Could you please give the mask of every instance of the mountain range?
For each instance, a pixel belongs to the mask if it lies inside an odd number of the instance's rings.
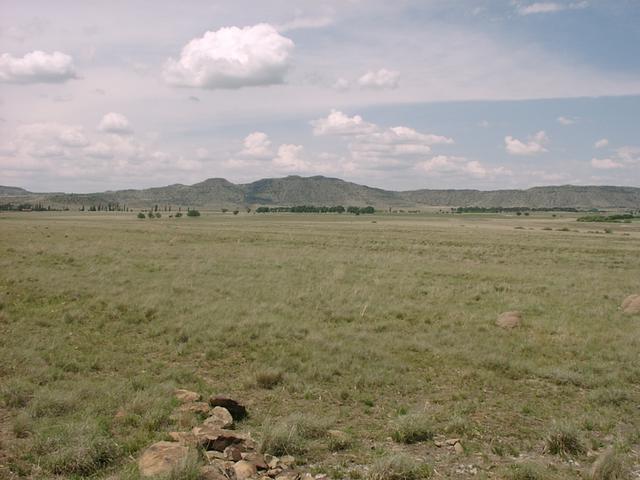
[[[221,178],[213,178],[191,185],[178,184],[138,190],[133,189],[82,194],[68,193],[34,193],[18,187],[0,186],[0,203],[17,203],[38,202],[57,207],[66,206],[70,208],[111,203],[123,204],[131,208],[146,208],[156,204],[217,209],[250,206],[284,206],[303,205],[326,206],[343,205],[362,206],[371,205],[377,208],[416,208],[429,206],[450,207],[509,207],[554,208],[566,207],[586,209],[595,208],[640,208],[640,188],[613,186],[544,186],[521,190],[514,189],[486,191],[466,189],[426,189],[406,191],[393,191],[365,186],[335,178],[316,176],[310,177],[289,176],[282,178],[268,178],[245,184],[235,184]]]

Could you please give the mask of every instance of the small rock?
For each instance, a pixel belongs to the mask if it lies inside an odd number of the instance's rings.
[[[515,328],[521,325],[522,321],[522,314],[518,311],[508,311],[510,312],[505,312],[499,315],[496,321],[496,325],[502,328],[510,329]]]
[[[200,475],[199,480],[228,480],[228,476],[225,473],[223,469],[216,465],[207,465],[200,468]]]
[[[217,460],[224,460],[226,459],[224,453],[213,450],[209,451],[206,451],[206,455],[207,459],[210,463],[213,462]]]
[[[193,402],[191,403],[186,403],[180,406],[178,410],[180,412],[188,412],[196,414],[207,415],[211,414],[211,409],[206,402]]]
[[[273,468],[272,469],[277,467],[279,463],[279,458],[271,455],[270,454],[266,454],[265,453],[264,458],[269,468]]]
[[[300,478],[300,480],[315,480],[315,478],[312,474],[308,473],[304,473]]]
[[[223,453],[225,458],[228,460],[236,462],[242,460],[242,454],[241,450],[237,447],[232,445],[232,446],[227,447],[225,448]]]
[[[233,468],[234,468],[235,475],[237,480],[246,480],[248,479],[257,473],[257,469],[253,464],[249,462],[244,460],[239,460],[241,461],[236,462]]]
[[[175,389],[174,394],[175,398],[182,403],[190,403],[199,401],[201,399],[201,395],[195,392],[183,389]]]
[[[247,453],[243,453],[242,456],[244,460],[248,461],[254,465],[255,465],[258,470],[268,470],[269,466],[267,464],[263,455],[258,453],[252,452]]]
[[[276,468],[271,468],[266,472],[267,474],[267,476],[274,478],[280,474],[282,473],[283,469],[279,467],[274,467]]]
[[[276,480],[298,480],[300,476],[301,475],[297,472],[293,470],[288,470],[283,472],[274,478],[276,478]]]
[[[161,441],[151,445],[143,452],[138,461],[138,468],[141,475],[146,476],[166,475],[168,474],[186,460],[189,451],[187,447],[176,442],[171,442]]]
[[[211,425],[223,429],[228,429],[233,427],[233,419],[229,411],[225,408],[216,406],[210,412],[211,416],[204,420],[203,424]]]
[[[640,314],[640,294],[635,294],[627,297],[623,302],[621,306],[625,314]]]
[[[232,445],[238,446],[246,450],[250,450],[255,448],[255,443],[251,437],[231,430],[221,429],[205,425],[194,427],[192,431],[200,445],[207,450],[214,450],[222,452],[228,447]]]
[[[464,453],[464,449],[461,443],[460,444],[459,442],[454,445],[454,449],[457,454],[462,454]]]
[[[289,455],[285,455],[281,457],[280,458],[280,463],[288,467],[292,466],[295,462],[295,458],[293,456]]]
[[[168,434],[170,438],[174,441],[186,446],[191,446],[197,443],[196,437],[190,432],[169,432]]]
[[[217,406],[226,408],[232,416],[234,420],[241,420],[246,417],[247,413],[246,407],[242,405],[235,400],[223,395],[219,395],[213,396],[209,399],[209,404],[213,407]]]
[[[451,438],[453,439],[448,439],[446,440],[446,444],[450,446],[453,446],[461,441],[460,440],[459,438]]]
[[[443,447],[445,444],[444,442],[440,441],[434,441],[435,446],[441,448],[439,447]]]

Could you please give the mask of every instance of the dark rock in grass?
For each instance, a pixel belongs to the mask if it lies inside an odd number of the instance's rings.
[[[503,313],[499,315],[496,321],[496,325],[502,328],[510,329],[515,328],[520,326],[522,322],[522,314],[518,311],[509,311]]]
[[[634,294],[627,297],[623,302],[621,306],[624,313],[627,314],[640,314],[640,294]]]
[[[206,450],[215,450],[223,453],[228,446],[236,446],[244,451],[250,450],[255,448],[255,443],[250,436],[239,433],[235,431],[222,429],[206,425],[194,427],[192,431],[200,445]]]
[[[180,466],[187,458],[189,451],[187,447],[176,442],[171,442],[161,441],[151,445],[143,452],[138,461],[138,467],[140,474],[144,477],[150,476],[167,475],[171,473],[175,468]]]
[[[225,448],[223,452],[225,459],[236,462],[242,460],[242,449],[237,447],[237,446],[232,445],[230,446]]]
[[[213,395],[209,400],[209,404],[213,407],[223,407],[227,409],[232,416],[234,420],[241,420],[247,416],[247,412],[246,407],[242,405],[235,400],[229,397],[221,395]]]

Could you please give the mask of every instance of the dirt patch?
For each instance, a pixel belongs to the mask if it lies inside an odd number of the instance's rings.
[[[626,298],[622,303],[621,307],[624,313],[629,314],[640,314],[640,294],[632,294]]]

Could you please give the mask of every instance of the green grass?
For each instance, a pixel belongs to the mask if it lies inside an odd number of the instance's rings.
[[[569,466],[564,456],[542,453],[553,427],[569,419],[583,449],[570,454],[587,466],[586,448],[603,449],[620,442],[636,464],[640,431],[640,363],[640,318],[622,315],[618,308],[623,298],[640,290],[640,224],[619,224],[611,235],[595,235],[572,217],[552,218],[539,213],[526,219],[527,230],[514,229],[523,218],[485,215],[345,216],[331,215],[216,215],[205,212],[198,218],[138,220],[134,214],[30,213],[0,214],[0,464],[17,475],[38,478],[135,478],[135,458],[143,448],[190,421],[173,418],[175,386],[204,393],[229,393],[248,404],[250,416],[237,427],[281,452],[292,451],[327,472],[347,464],[352,472],[395,454],[424,459],[443,475],[453,476],[461,458],[444,453],[427,438],[461,438],[466,454],[487,469],[495,463],[508,469],[516,452],[557,466],[559,478],[578,479],[585,472]],[[507,332],[494,326],[496,315],[509,309],[523,312],[523,327]],[[326,430],[346,430],[354,441],[337,450]],[[405,412],[421,412],[422,424],[397,426]],[[397,427],[399,442],[390,441]]]

